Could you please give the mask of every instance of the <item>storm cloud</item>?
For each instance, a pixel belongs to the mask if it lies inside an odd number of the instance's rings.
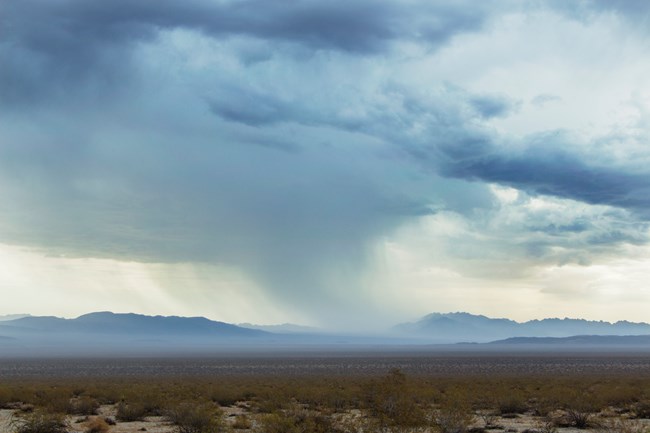
[[[0,36],[0,243],[23,246],[54,256],[108,258],[126,262],[224,264],[241,270],[279,302],[310,311],[322,320],[345,302],[351,311],[372,298],[375,283],[368,280],[381,264],[381,251],[421,223],[455,228],[447,233],[438,228],[420,239],[408,238],[424,260],[471,274],[494,268],[494,261],[521,260],[521,276],[539,267],[606,260],[628,246],[646,246],[650,211],[650,173],[647,168],[648,112],[647,62],[634,63],[634,81],[624,74],[615,84],[626,87],[619,92],[603,90],[602,105],[584,101],[572,76],[555,71],[590,69],[594,58],[574,54],[583,48],[578,44],[604,32],[608,40],[648,11],[640,2],[581,2],[579,8],[533,2],[303,1],[157,1],[8,0],[2,5]],[[577,42],[551,49],[544,45],[549,38],[526,29],[533,25],[545,30],[550,19]],[[621,105],[610,108],[622,114],[596,131],[585,126],[610,99]],[[644,33],[636,28],[628,49],[634,59],[642,59]],[[539,83],[515,71],[533,64],[540,76]],[[595,62],[603,86],[610,69]],[[572,113],[558,120],[552,109]],[[484,260],[470,271],[463,265]]]

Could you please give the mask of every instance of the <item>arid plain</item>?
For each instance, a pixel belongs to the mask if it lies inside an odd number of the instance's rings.
[[[304,433],[436,432],[445,433],[482,432],[574,433],[583,431],[610,433],[644,433],[650,430],[650,360],[646,354],[554,353],[374,353],[306,354],[276,354],[195,358],[69,359],[5,359],[0,362],[0,432],[5,433],[137,433],[212,433],[225,432]]]

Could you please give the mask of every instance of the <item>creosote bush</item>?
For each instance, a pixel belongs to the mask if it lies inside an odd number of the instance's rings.
[[[12,419],[11,424],[12,431],[15,433],[66,433],[69,427],[63,415],[59,414],[50,413],[40,410],[42,411],[36,411],[25,416]]]
[[[596,432],[599,433],[647,433],[648,431],[642,424],[636,421],[623,419],[616,419],[614,420],[608,420],[602,421],[597,425]]]
[[[432,419],[432,425],[441,433],[466,433],[474,420],[470,404],[466,396],[459,394],[447,394],[445,401],[441,402],[438,409],[434,411]]]
[[[500,414],[504,415],[521,414],[525,412],[528,408],[525,399],[518,393],[514,393],[513,394],[511,390],[507,395],[501,398],[498,402],[498,409]]]
[[[148,414],[146,408],[141,404],[128,404],[125,402],[121,402],[117,404],[116,418],[118,421],[127,422],[142,421]]]
[[[96,399],[86,396],[76,398],[72,399],[69,403],[67,412],[70,414],[79,415],[96,415],[99,407],[99,403]]]
[[[292,409],[285,412],[278,412],[266,415],[262,419],[262,431],[265,433],[343,433],[338,427],[333,424],[331,417],[326,416],[312,411],[297,409]]]
[[[185,402],[167,411],[166,418],[177,427],[178,433],[218,433],[225,430],[222,418],[222,412],[217,408],[207,404],[197,405],[191,402]]]
[[[569,425],[573,426],[579,429],[585,429],[590,426],[592,417],[603,407],[602,401],[600,401],[593,395],[575,392],[572,392],[566,396],[568,401],[565,404],[566,417]]]
[[[365,397],[366,407],[376,422],[376,429],[387,431],[422,427],[427,424],[425,413],[418,404],[404,374],[399,369],[393,369],[385,377],[368,385],[365,390]]]
[[[245,430],[250,429],[252,428],[252,424],[249,418],[245,415],[238,415],[235,417],[235,421],[232,426],[234,429]]]

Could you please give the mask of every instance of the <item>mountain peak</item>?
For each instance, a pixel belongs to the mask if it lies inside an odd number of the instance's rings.
[[[624,321],[613,323],[602,321],[591,321],[584,319],[560,318],[551,318],[521,322],[502,318],[496,319],[464,312],[453,312],[451,313],[431,313],[414,322],[400,324],[392,329],[399,334],[441,342],[466,341],[486,342],[514,337],[567,337],[575,335],[594,335],[598,334],[609,335],[627,335],[650,334],[650,325],[646,323],[635,323]]]

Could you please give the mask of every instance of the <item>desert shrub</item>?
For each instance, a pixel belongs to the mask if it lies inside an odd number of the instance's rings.
[[[157,416],[163,414],[163,400],[160,395],[157,395],[151,392],[143,393],[137,396],[133,397],[131,401],[142,407],[143,411],[145,412],[146,416]]]
[[[262,425],[262,430],[266,433],[341,433],[340,429],[334,425],[331,418],[312,411],[294,409],[287,412],[278,412],[264,416],[261,421]]]
[[[557,433],[558,431],[557,424],[556,426],[555,420],[552,419],[547,417],[537,423],[537,431],[540,433]]]
[[[498,409],[499,413],[503,415],[512,414],[520,414],[525,412],[528,408],[524,397],[517,393],[513,393],[506,396],[501,397],[498,402]]]
[[[14,418],[11,422],[11,430],[15,433],[66,433],[69,427],[63,415],[59,414],[50,413],[42,411],[36,411],[26,416],[18,418]]]
[[[496,413],[492,410],[487,409],[477,412],[478,417],[483,421],[485,428],[493,428],[498,427],[497,420],[498,422],[498,417]]]
[[[99,407],[99,402],[95,399],[87,396],[83,396],[75,399],[70,400],[68,407],[68,413],[78,415],[96,415]]]
[[[594,430],[598,433],[646,433],[647,430],[645,428],[641,423],[635,421],[624,419],[613,419],[601,421]]]
[[[585,429],[589,426],[592,415],[591,413],[571,408],[566,410],[567,416],[568,424],[573,426],[579,429]]]
[[[637,402],[633,407],[633,412],[635,417],[637,418],[646,419],[650,418],[650,400],[644,400]]]
[[[127,422],[140,421],[144,419],[144,417],[148,415],[146,408],[141,404],[128,404],[124,402],[121,402],[117,404],[116,419],[120,421]]]
[[[463,433],[467,432],[474,419],[471,410],[471,406],[465,396],[459,395],[448,395],[447,400],[441,403],[439,409],[434,412],[432,419],[433,426],[441,433]]]
[[[178,433],[217,433],[225,430],[222,420],[222,414],[220,410],[209,405],[198,405],[187,402],[168,410],[166,414],[166,418],[177,427]]]
[[[225,388],[221,388],[217,390],[213,390],[210,397],[212,401],[218,403],[221,407],[232,406],[240,400],[244,398],[242,395],[234,391]]]
[[[72,413],[72,406],[69,396],[56,394],[49,397],[45,396],[39,396],[36,405],[39,407],[45,408],[48,412],[65,414],[68,413]]]
[[[389,429],[392,427],[417,427],[425,425],[427,422],[424,411],[418,405],[407,385],[407,381],[405,375],[397,369],[392,369],[389,374],[380,380],[372,383],[367,386],[365,390],[365,397],[366,407],[372,416],[376,419],[379,429]]]
[[[592,416],[601,409],[601,404],[594,396],[586,394],[580,395],[574,393],[568,396],[570,401],[565,404],[566,417],[569,425],[571,425],[579,429],[585,429],[589,427]]]
[[[0,388],[0,409],[7,408],[7,405],[10,403],[11,399],[11,394],[9,390],[5,388]]]
[[[607,405],[617,407],[621,407],[630,405],[638,401],[640,397],[640,390],[631,385],[624,384],[617,386],[603,386],[593,391],[598,393],[599,399],[602,401],[603,405]]]
[[[109,424],[102,418],[98,417],[94,417],[85,423],[85,433],[106,433],[109,429]]]
[[[245,429],[249,429],[253,426],[249,418],[245,415],[239,415],[235,417],[235,421],[232,426],[235,429],[239,429],[243,430]]]
[[[266,433],[300,433],[293,419],[289,417],[282,413],[281,412],[266,415],[261,418],[262,431]]]

